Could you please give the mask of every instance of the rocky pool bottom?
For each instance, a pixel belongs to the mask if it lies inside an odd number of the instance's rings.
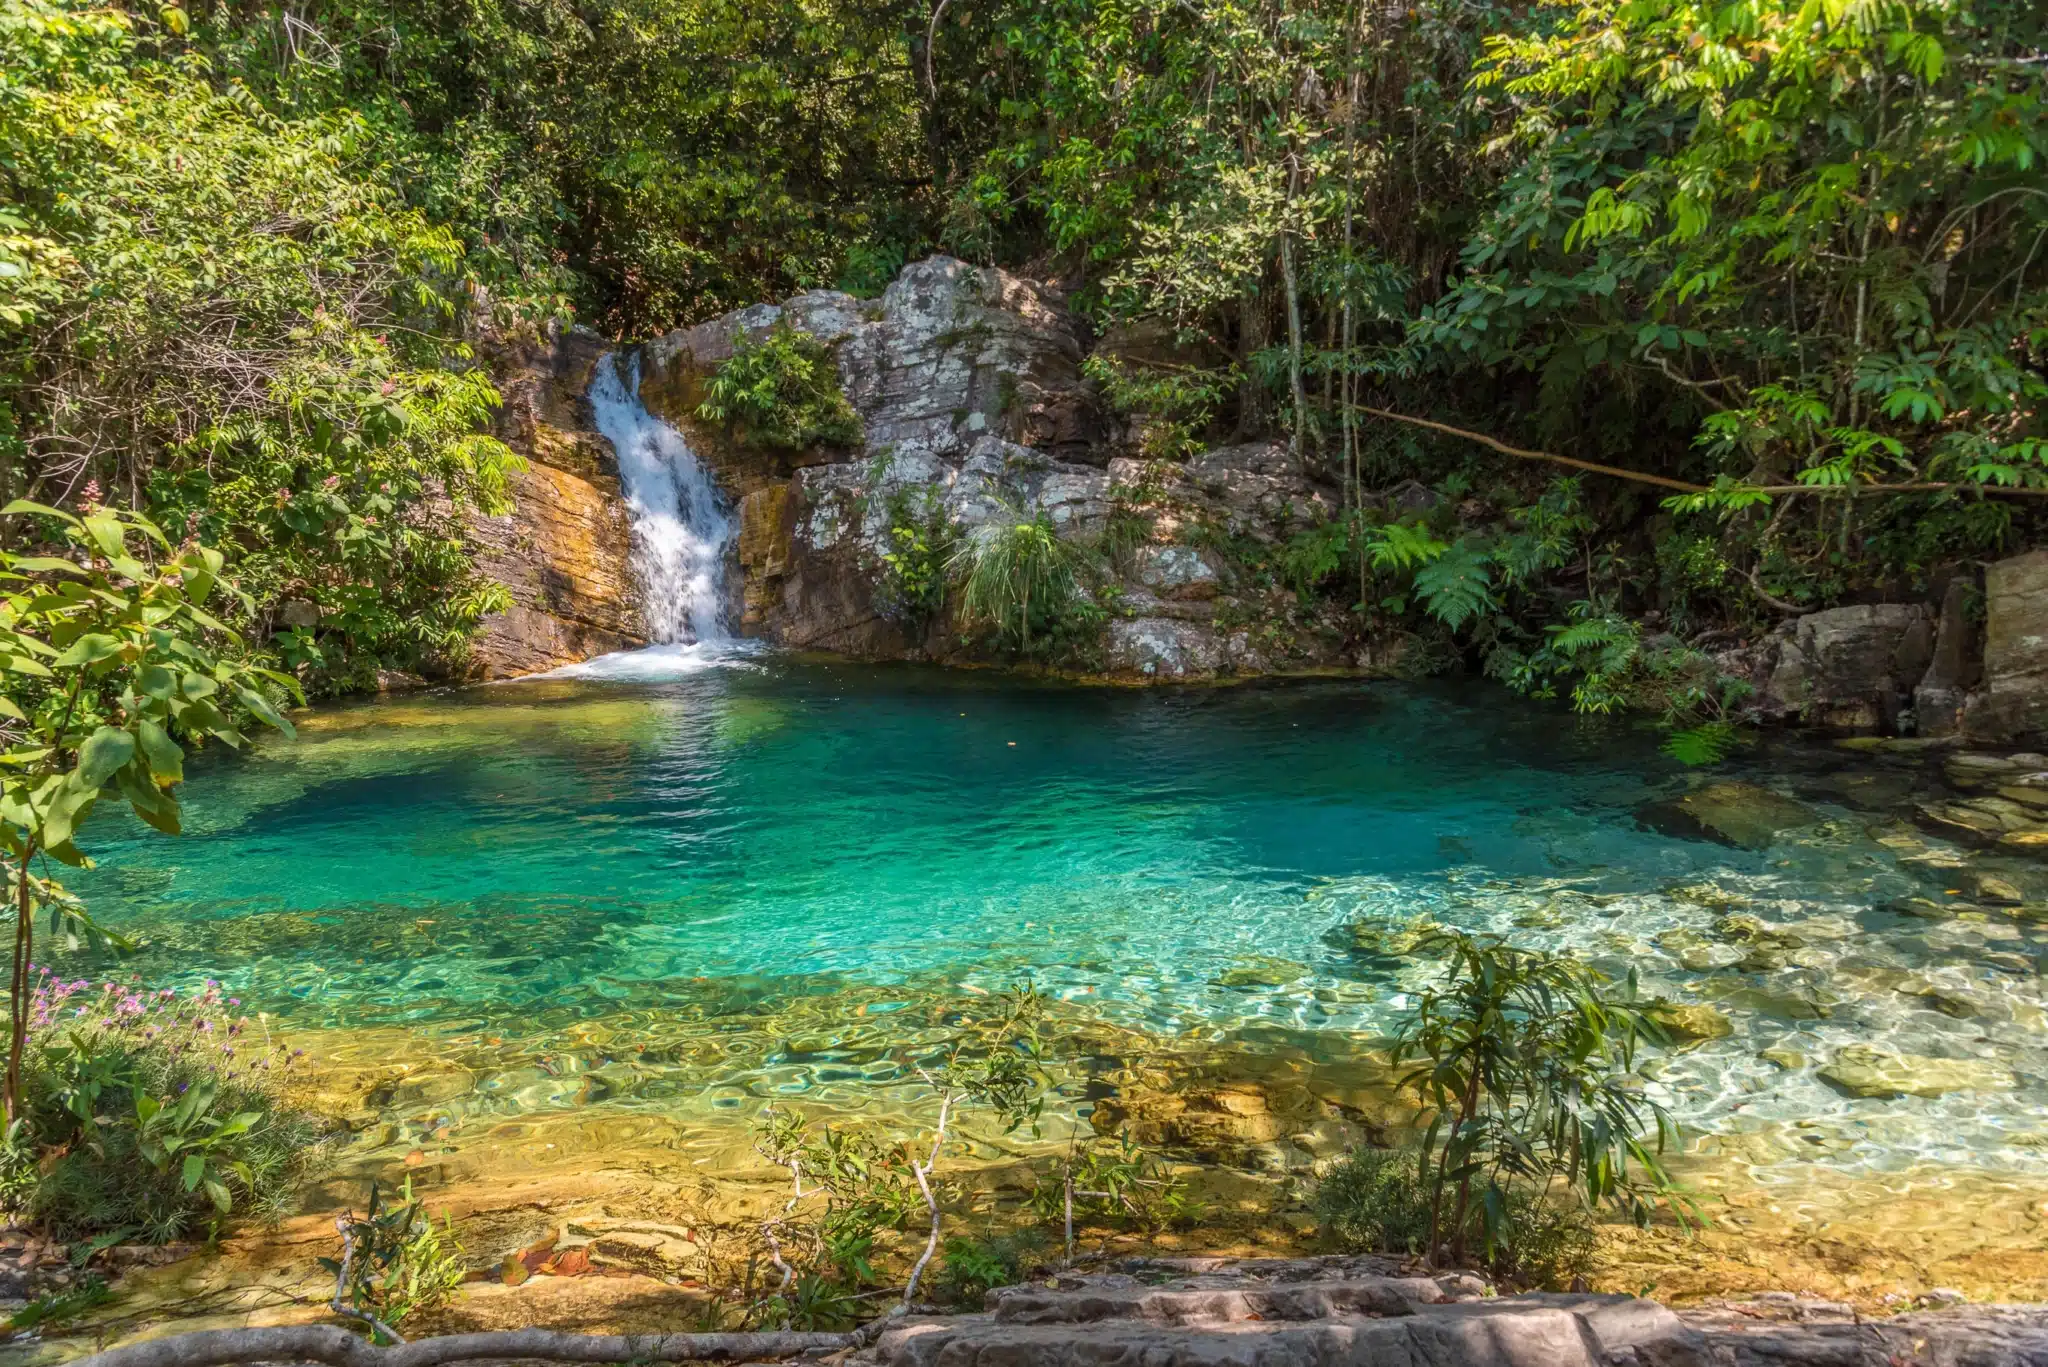
[[[451,1305],[418,1323],[421,1333],[541,1325],[596,1333],[696,1328],[709,1298],[758,1284],[765,1271],[760,1227],[788,1198],[787,1176],[756,1153],[757,1123],[767,1104],[796,1105],[822,1122],[907,1139],[931,1124],[937,1097],[914,1073],[988,1006],[978,994],[936,990],[877,1014],[873,989],[815,995],[722,1018],[714,1033],[628,1014],[589,1020],[508,1066],[502,1036],[453,1039],[397,1028],[296,1030],[289,1040],[308,1052],[294,1089],[301,1102],[340,1121],[329,1168],[298,1214],[272,1229],[245,1228],[214,1248],[116,1249],[115,1299],[61,1333],[0,1348],[8,1360],[49,1364],[79,1355],[94,1336],[320,1320],[331,1282],[316,1261],[335,1252],[334,1214],[360,1202],[369,1181],[411,1182],[436,1214],[452,1217],[474,1278]],[[950,1235],[1058,1234],[1025,1209],[1032,1178],[1072,1143],[1123,1135],[1168,1155],[1199,1213],[1171,1232],[1083,1228],[1080,1250],[1092,1258],[1199,1253],[1270,1257],[1324,1252],[1308,1201],[1318,1172],[1355,1142],[1399,1142],[1413,1121],[1377,1052],[1308,1038],[1211,1041],[1149,1035],[1056,1007],[1046,1021],[1059,1097],[1038,1134],[1002,1134],[987,1116],[967,1109],[945,1165]],[[1709,1221],[1701,1230],[1603,1224],[1592,1286],[1684,1305],[1758,1292],[1798,1292],[1880,1313],[1951,1301],[2048,1301],[2048,1177],[1926,1161],[1855,1173],[1819,1160],[1799,1121],[1762,1122],[1735,1138],[1693,1135],[1673,1163]],[[864,1083],[842,1078],[831,1102],[704,1094],[692,1102],[634,1106],[605,1093],[632,1074],[681,1076],[747,1062],[750,1050],[771,1050],[787,1064],[853,1073],[892,1058],[907,1069]],[[526,1088],[555,1087],[554,1105],[527,1101],[516,1113],[470,1102],[520,1078]],[[15,1236],[0,1237],[0,1270],[61,1255]]]
[[[1880,1309],[1946,1287],[1977,1299],[2048,1299],[2048,987],[2048,758],[1772,740],[1703,775],[1660,759],[1653,736],[1453,690],[1333,684],[1126,696],[770,660],[731,661],[668,682],[546,682],[325,712],[252,761],[195,763],[182,842],[100,825],[101,866],[80,887],[104,917],[148,942],[116,970],[154,984],[220,976],[272,1033],[308,1050],[308,1099],[347,1130],[304,1216],[129,1277],[109,1314],[308,1315],[337,1210],[360,1200],[369,1178],[406,1179],[455,1216],[478,1269],[552,1238],[583,1274],[474,1284],[450,1316],[652,1327],[678,1316],[676,1290],[738,1286],[783,1188],[753,1149],[754,1127],[771,1104],[894,1137],[929,1125],[937,1101],[920,1074],[1020,976],[1044,993],[1058,1089],[1038,1137],[1005,1136],[970,1111],[956,1163],[967,1233],[1015,1223],[1030,1164],[1079,1136],[1127,1136],[1181,1164],[1206,1213],[1194,1228],[1114,1247],[1295,1252],[1315,1246],[1306,1195],[1318,1172],[1357,1141],[1393,1141],[1408,1122],[1380,1050],[1436,967],[1417,953],[1430,926],[1454,926],[1570,953],[1682,1004],[1687,1039],[1642,1061],[1638,1080],[1685,1128],[1676,1165],[1716,1222],[1704,1232],[1606,1230],[1598,1285],[1680,1299],[1752,1289],[1810,1290]]]

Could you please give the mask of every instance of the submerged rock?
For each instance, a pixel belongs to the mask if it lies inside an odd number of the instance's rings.
[[[1935,1098],[1951,1093],[2011,1090],[2017,1086],[2017,1077],[2007,1068],[1976,1060],[1939,1059],[1926,1056],[1894,1053],[1866,1045],[1849,1045],[1838,1050],[1831,1061],[1819,1070],[1819,1075],[1840,1090],[1854,1097],[1887,1099],[1908,1096]]]
[[[1726,1014],[1711,1006],[1703,1004],[1679,1004],[1666,1006],[1658,1016],[1675,1039],[1682,1044],[1697,1044],[1713,1039],[1729,1037],[1735,1032],[1733,1022]]]
[[[1326,941],[1336,947],[1364,958],[1394,960],[1410,957],[1425,939],[1444,930],[1444,926],[1425,915],[1403,923],[1363,920],[1336,927],[1325,936]]]
[[[1819,824],[1821,815],[1796,800],[1749,782],[1725,780],[1712,782],[1672,800],[1650,804],[1639,811],[1638,817],[1649,829],[1683,837],[1710,840],[1742,848],[1763,849],[1774,843],[1782,832]]]

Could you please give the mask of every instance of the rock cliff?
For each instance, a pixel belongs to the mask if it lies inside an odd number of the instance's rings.
[[[738,311],[640,344],[641,403],[683,433],[736,507],[739,531],[729,572],[743,635],[863,658],[964,662],[987,657],[986,644],[963,631],[951,597],[911,613],[891,586],[890,559],[917,526],[939,527],[951,545],[997,518],[1044,516],[1061,538],[1101,548],[1106,619],[1087,645],[1068,651],[1065,668],[1130,681],[1184,680],[1283,672],[1399,673],[1414,643],[1398,633],[1362,642],[1342,612],[1298,603],[1269,570],[1281,543],[1334,514],[1338,492],[1280,442],[1218,446],[1181,463],[1141,458],[1142,420],[1109,412],[1083,370],[1088,339],[1055,287],[943,256],[909,265],[877,300],[820,290]],[[1794,616],[1765,637],[1721,654],[1722,670],[1750,684],[1749,717],[1849,733],[1913,733],[1985,744],[2048,743],[2048,552],[2035,552],[1941,579],[1921,601],[1857,604]],[[515,607],[488,622],[473,657],[483,678],[529,672],[644,642],[613,453],[594,429],[585,390],[607,342],[575,331],[498,346],[493,357],[506,398],[498,431],[531,462],[516,490],[518,512],[474,527],[481,568],[511,589]],[[779,450],[747,446],[698,417],[708,381],[743,336],[757,341],[786,325],[825,344],[863,432],[859,446]],[[1100,348],[1138,345],[1111,335]]]
[[[504,399],[494,433],[527,459],[527,468],[513,484],[514,510],[505,516],[473,519],[470,534],[479,570],[507,587],[514,606],[486,620],[471,649],[470,662],[476,677],[491,679],[527,674],[645,643],[629,561],[631,535],[612,451],[593,428],[585,395],[593,369],[609,345],[593,334],[577,330],[550,337],[529,335],[500,342],[489,355]]]

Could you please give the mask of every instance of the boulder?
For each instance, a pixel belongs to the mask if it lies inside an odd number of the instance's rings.
[[[1762,645],[1736,661],[1756,690],[1749,706],[1758,719],[1769,722],[1796,721],[1828,731],[1893,732],[1910,706],[1914,689],[1924,678],[1935,649],[1934,621],[1921,604],[1866,604],[1809,613],[1782,624]]]
[[[1919,736],[1935,738],[1956,736],[1960,732],[1970,693],[1980,682],[1983,670],[1979,632],[1969,610],[1976,587],[1972,579],[1959,574],[1951,577],[1942,595],[1930,661],[1912,696],[1916,731]]]
[[[1705,839],[1743,848],[1762,849],[1774,843],[1782,832],[1818,824],[1820,815],[1798,801],[1747,782],[1726,780],[1708,783],[1675,799],[1649,804],[1638,812],[1638,819],[1651,829],[1688,838]]]
[[[1969,699],[1961,720],[1961,730],[1971,740],[2010,743],[2048,735],[2048,551],[2036,551],[1995,562],[1986,568],[1984,590],[1985,626],[1982,673],[1983,691]]]
[[[2010,1069],[1977,1060],[1955,1060],[1896,1053],[1865,1045],[1849,1045],[1838,1050],[1831,1061],[1818,1070],[1822,1078],[1848,1095],[1864,1098],[1939,1097],[1950,1093],[2011,1090],[2019,1084]]]
[[[939,517],[963,534],[997,516],[1044,514],[1066,538],[1094,537],[1109,515],[1108,426],[1092,385],[1081,376],[1082,332],[1055,288],[940,255],[908,266],[876,301],[814,290],[776,305],[757,305],[651,341],[642,348],[642,401],[685,434],[741,511],[742,631],[784,644],[870,657],[942,652],[958,645],[938,624],[894,621],[877,606],[875,590],[898,516]],[[736,336],[762,337],[785,323],[831,346],[842,388],[863,423],[859,450],[765,451],[738,449],[695,417],[705,381],[731,353]]]

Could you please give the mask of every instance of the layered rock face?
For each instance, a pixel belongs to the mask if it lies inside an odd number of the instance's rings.
[[[528,674],[645,643],[629,560],[631,532],[611,447],[595,432],[584,396],[594,367],[610,346],[591,332],[573,331],[552,337],[528,336],[501,343],[490,357],[504,401],[493,433],[527,459],[527,469],[513,483],[514,510],[501,517],[472,519],[470,534],[479,571],[506,586],[515,601],[512,609],[487,619],[472,645],[470,663],[477,677],[488,679]]]
[[[1002,272],[940,256],[908,267],[877,301],[820,291],[741,311],[651,342],[642,350],[642,402],[685,433],[739,505],[738,569],[743,581],[743,631],[783,644],[873,658],[957,659],[965,647],[945,613],[921,623],[892,610],[877,592],[895,526],[907,511],[939,519],[959,538],[995,518],[1044,514],[1062,538],[1095,543],[1119,514],[1132,537],[1114,566],[1121,581],[1095,670],[1136,679],[1180,679],[1355,664],[1334,651],[1343,634],[1259,638],[1234,620],[1250,619],[1225,559],[1188,543],[1198,531],[1272,542],[1328,516],[1334,499],[1280,446],[1260,444],[1211,450],[1185,466],[1155,468],[1113,453],[1111,421],[1082,372],[1082,332],[1053,289]],[[832,346],[844,392],[863,421],[862,449],[767,453],[737,449],[695,417],[707,381],[741,334],[758,339],[784,323]]]

